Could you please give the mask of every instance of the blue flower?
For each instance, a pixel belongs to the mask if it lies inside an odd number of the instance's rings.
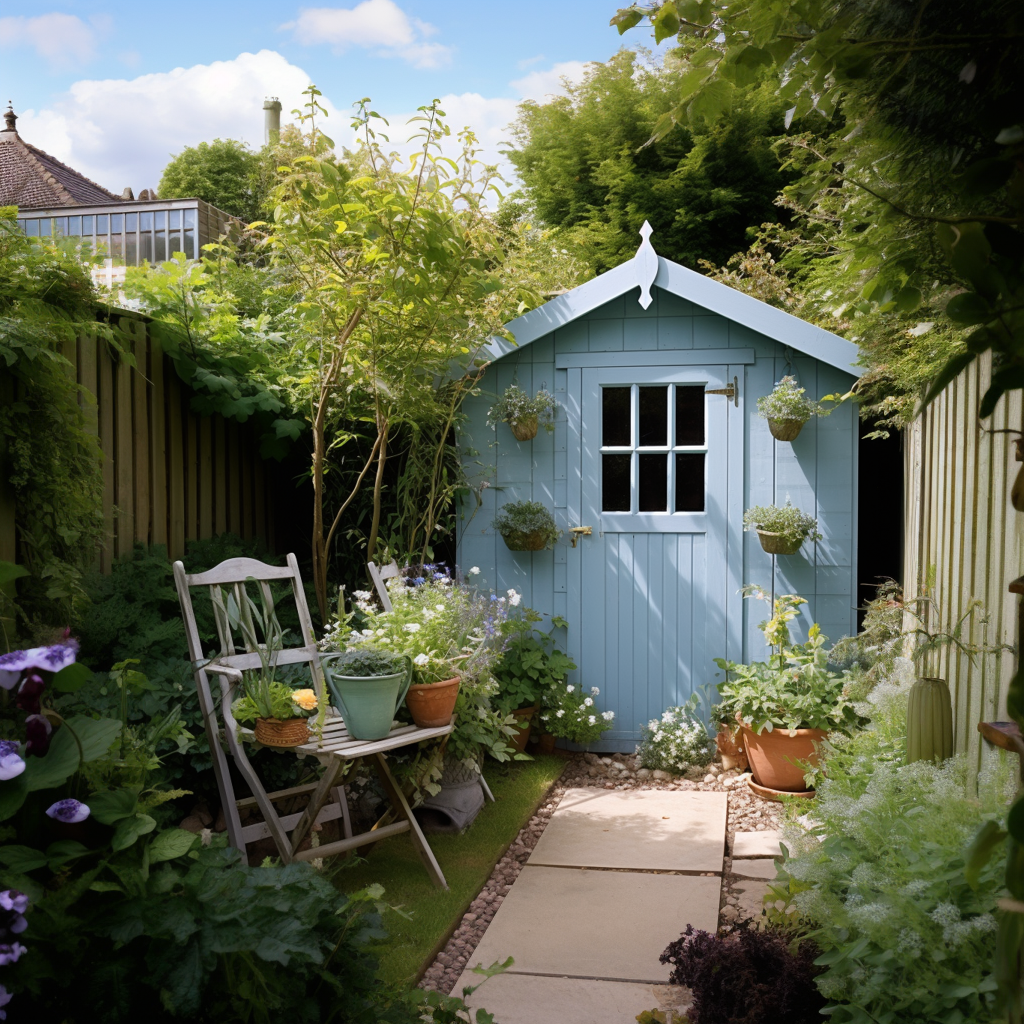
[[[85,804],[73,798],[68,798],[52,804],[45,813],[50,817],[55,820],[71,824],[78,823],[86,820],[90,814],[90,808]]]
[[[27,948],[16,942],[12,944],[4,943],[0,943],[0,966],[6,966],[12,963],[16,963],[22,954],[27,952]]]
[[[6,1012],[1,1008],[5,1007],[12,999],[12,994],[8,992],[5,986],[0,985],[0,1020],[6,1020],[7,1018]]]
[[[416,586],[423,585],[426,581],[425,577],[420,576],[413,578],[412,583]]]
[[[7,781],[20,775],[25,769],[25,762],[18,752],[18,743],[3,739],[0,743],[0,781]]]
[[[13,889],[8,889],[0,892],[0,909],[7,911],[12,911],[19,914],[23,914],[27,909],[29,902],[28,896],[20,891]]]

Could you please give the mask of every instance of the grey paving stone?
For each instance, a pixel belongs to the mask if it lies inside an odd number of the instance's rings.
[[[774,859],[762,858],[758,859],[747,859],[733,860],[732,865],[733,874],[742,878],[772,880],[776,877],[777,869]]]
[[[778,831],[767,830],[751,832],[737,832],[734,837],[732,854],[734,859],[777,857],[781,855],[781,849],[780,845],[781,835]]]

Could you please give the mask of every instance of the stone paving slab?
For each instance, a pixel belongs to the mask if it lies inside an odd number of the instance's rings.
[[[777,874],[777,869],[774,859],[763,858],[759,859],[734,859],[732,863],[732,873],[741,878],[753,879],[774,880]]]
[[[717,930],[721,883],[720,877],[544,867],[526,865],[474,951],[468,966],[487,965],[514,956],[512,972],[645,982],[668,982],[670,966],[659,963],[660,954],[689,924],[713,933]]]
[[[781,833],[773,830],[750,832],[737,832],[734,837],[732,854],[734,859],[776,857],[781,856]]]
[[[728,794],[714,792],[645,790],[603,791],[588,787],[567,790],[529,859],[530,866],[538,865],[681,871],[721,871],[725,845]]]
[[[487,980],[466,1002],[472,1009],[483,1008],[495,1015],[496,1024],[634,1024],[637,1015],[645,1010],[674,1010],[678,1016],[690,1002],[688,991],[678,986],[644,984],[524,975],[504,974]],[[460,996],[465,985],[473,985],[483,979],[467,970],[452,993]]]

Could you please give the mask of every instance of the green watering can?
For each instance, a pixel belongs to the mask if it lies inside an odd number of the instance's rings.
[[[389,734],[396,712],[403,702],[413,679],[413,664],[411,658],[406,657],[407,669],[403,672],[388,675],[366,676],[348,676],[340,674],[332,668],[331,662],[339,654],[327,653],[319,657],[335,706],[341,714],[349,733],[353,738],[363,740],[381,740]]]

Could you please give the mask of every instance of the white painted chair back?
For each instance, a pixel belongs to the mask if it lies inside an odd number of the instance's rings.
[[[367,564],[370,575],[382,605],[383,612],[392,612],[392,605],[386,583],[389,579],[399,576],[401,572],[395,560],[386,565],[378,567],[372,560]]]

